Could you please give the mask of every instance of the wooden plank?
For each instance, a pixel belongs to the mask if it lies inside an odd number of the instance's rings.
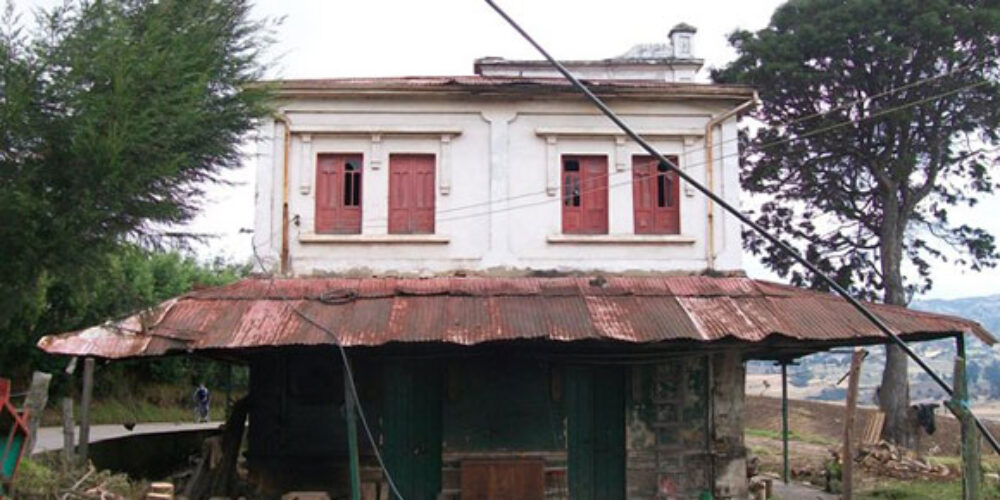
[[[842,499],[851,500],[853,493],[853,466],[854,460],[853,431],[857,401],[857,395],[862,361],[867,353],[864,349],[857,348],[852,355],[847,394],[847,401],[845,410],[843,452],[842,457]]]
[[[508,499],[545,500],[545,492],[544,459],[474,459],[461,461],[461,500],[491,500]]]
[[[881,439],[882,429],[884,425],[885,417],[885,413],[881,411],[872,411],[874,412],[869,412],[861,438],[861,443],[866,444],[877,444]]]

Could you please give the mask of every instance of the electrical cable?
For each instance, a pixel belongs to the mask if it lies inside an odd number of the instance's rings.
[[[756,149],[758,151],[784,143],[793,142],[833,130],[896,112],[905,109],[927,103],[957,93],[991,83],[988,79],[977,82],[944,92],[877,112],[862,118],[840,122],[791,137],[768,143]],[[563,197],[549,197],[538,201],[472,213],[448,217],[436,218],[434,222],[446,222],[495,214],[556,202],[563,202]],[[623,181],[588,189],[580,190],[580,194],[599,191],[632,184],[631,178]],[[666,156],[661,161],[669,165],[671,170],[680,172],[680,168],[668,160]],[[716,160],[734,156],[739,156],[740,152],[717,156]],[[685,173],[684,180],[693,184],[697,182]],[[387,225],[379,225],[368,224],[364,227],[375,228],[387,227]],[[484,205],[502,202],[506,200],[497,200],[496,202],[479,204]],[[382,218],[378,219],[370,219],[368,222],[386,220]],[[705,163],[689,164],[688,167],[701,165]],[[658,177],[666,174],[657,174]],[[442,210],[437,213],[447,212]]]
[[[338,349],[351,394],[354,399],[354,405],[365,432],[367,438],[382,472],[391,491],[398,500],[405,500],[396,485],[385,461],[359,398],[355,379],[346,350],[335,333],[317,322],[294,306],[290,304],[286,297],[280,300],[281,304],[303,319],[329,336]],[[321,294],[320,302],[336,304],[342,298],[338,295]],[[274,288],[276,277],[272,272],[267,287],[262,295],[268,297]],[[255,245],[251,242],[254,257],[261,269],[266,269]],[[334,297],[325,300],[324,297]]]
[[[970,64],[957,67],[947,72],[922,79],[869,96],[846,102],[823,111],[764,127],[770,129],[777,129],[808,121],[863,102],[871,101],[969,70],[974,69],[976,65]],[[525,193],[499,199],[446,208],[435,211],[439,214],[462,211],[483,206],[487,206],[535,196],[547,195],[547,190]],[[816,134],[809,134],[781,139],[753,147],[751,151],[760,151],[782,144],[796,141]],[[839,124],[859,123],[885,113],[878,113],[844,121]],[[685,157],[706,152],[706,147],[702,146],[694,149],[687,150],[682,153]],[[739,136],[715,142],[712,147],[719,147],[739,140]],[[368,225],[374,222],[384,222],[383,218],[376,219],[364,219],[362,223],[369,227],[385,227],[385,225]],[[715,160],[720,160],[746,154],[745,151],[716,156]],[[618,176],[628,172],[623,171],[604,174],[594,177],[598,178]],[[689,168],[706,165],[704,161],[685,164],[684,168]],[[839,128],[834,123],[831,127],[824,130]]]
[[[333,332],[306,315],[301,311],[283,301],[294,313],[321,330],[332,338],[337,346],[341,356],[352,393],[357,403],[358,412],[368,439],[390,487],[397,498],[403,498],[397,488],[385,463],[370,427],[363,409],[358,398],[356,384],[346,351]],[[759,146],[754,150],[758,151],[784,143],[796,141],[831,130],[863,121],[927,102],[952,94],[973,88],[990,82],[984,80],[980,82],[939,94],[884,110],[856,119],[848,120],[792,137],[786,138]],[[772,126],[774,128],[786,126],[806,121],[861,102],[872,100],[932,81],[969,69],[971,66],[957,68],[947,73],[931,77],[877,94],[843,104],[827,110]],[[711,197],[727,210],[732,209],[720,198],[716,198],[703,187],[683,172],[674,164],[654,151],[651,151],[651,147],[632,133],[626,126],[609,114],[610,118],[641,146],[666,164],[686,181],[707,195]],[[538,202],[530,203],[472,214],[466,214],[455,217],[448,217],[437,220],[441,222],[482,216],[496,213],[510,211],[562,200],[562,197],[542,200]],[[553,59],[525,33],[490,0],[485,1],[495,9],[538,49],[579,89],[583,85],[574,79],[564,68],[560,68],[557,62]],[[488,206],[497,203],[532,196],[545,194],[545,190],[538,193],[528,193],[504,199],[439,210],[438,213],[450,212],[464,210],[481,206]],[[257,253],[256,245],[252,245],[258,264],[263,272],[267,269]],[[718,160],[742,154],[738,153],[718,156]],[[625,182],[613,184],[608,188],[630,184],[631,180]],[[273,278],[264,294],[268,295],[273,288]],[[721,145],[739,139],[736,138],[718,142],[716,145]],[[705,150],[704,146],[698,150],[686,151],[685,155]],[[926,371],[937,381],[939,377],[925,367]],[[688,168],[695,166],[704,165],[704,162],[688,164]],[[605,114],[611,113],[609,109],[598,105]],[[741,213],[736,216],[746,223],[751,222],[743,218]],[[590,94],[591,101],[601,102],[596,97]],[[894,338],[890,332],[885,332],[900,343],[902,343],[901,339]],[[987,432],[987,438],[994,444],[992,437]],[[944,389],[950,393],[950,388],[943,384]],[[982,429],[982,423],[976,418],[977,424]],[[916,361],[924,367],[921,360],[915,357]],[[902,344],[905,350],[910,354],[909,348]],[[794,253],[790,248],[786,247],[785,250]],[[273,234],[269,240],[273,243]],[[751,223],[751,228],[758,229]],[[885,327],[875,322],[877,326]],[[848,300],[853,302],[848,295]],[[338,298],[334,300],[342,300]]]
[[[492,0],[483,0],[491,7],[545,58],[576,88],[627,135],[651,155],[665,164],[679,176],[736,218],[805,267],[850,304],[910,357],[949,395],[953,395],[954,391],[935,371],[880,319],[834,280],[825,274],[815,265],[777,237],[772,235],[763,228],[719,196],[698,182],[670,161],[633,130],[599,98],[595,95],[552,56]],[[969,410],[971,415],[981,432],[996,452],[1000,455],[1000,444],[977,416]],[[978,85],[990,82],[985,80]]]

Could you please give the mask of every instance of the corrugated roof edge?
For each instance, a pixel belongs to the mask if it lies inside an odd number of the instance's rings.
[[[37,345],[47,352],[65,355],[91,355],[115,359],[192,350],[329,343],[325,337],[285,307],[285,302],[338,329],[336,336],[347,345],[381,345],[386,343],[431,341],[467,345],[492,341],[542,338],[552,341],[606,339],[638,344],[671,340],[736,340],[754,344],[777,336],[809,342],[872,340],[881,336],[842,300],[830,294],[744,278],[674,277],[470,278],[397,279],[393,278],[324,278],[246,279],[226,286],[192,292],[121,321],[42,338]],[[868,305],[904,337],[969,333],[993,346],[997,340],[979,324],[970,320],[882,304]]]
[[[308,79],[295,79],[260,81],[259,85],[272,86],[280,96],[368,93],[423,94],[433,93],[498,94],[535,94],[540,93],[578,95],[578,91],[566,80],[558,78],[494,77],[473,75],[456,76]],[[656,98],[746,100],[753,98],[754,90],[750,87],[741,85],[668,82],[635,80],[585,80],[586,84],[597,94]]]

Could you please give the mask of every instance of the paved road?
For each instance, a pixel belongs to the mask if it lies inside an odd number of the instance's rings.
[[[127,430],[124,426],[119,424],[109,425],[95,425],[90,428],[90,442],[95,442],[127,435],[179,431],[209,429],[218,427],[222,422],[196,423],[141,423],[137,424],[132,431]],[[36,445],[32,453],[63,449],[62,427],[43,427],[39,429]]]

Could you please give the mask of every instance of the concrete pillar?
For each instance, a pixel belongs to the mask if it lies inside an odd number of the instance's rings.
[[[712,429],[711,444],[714,457],[714,486],[716,499],[737,498],[747,498],[746,458],[747,454],[743,439],[745,402],[745,371],[741,351],[734,349],[712,355],[712,402],[711,419]]]

